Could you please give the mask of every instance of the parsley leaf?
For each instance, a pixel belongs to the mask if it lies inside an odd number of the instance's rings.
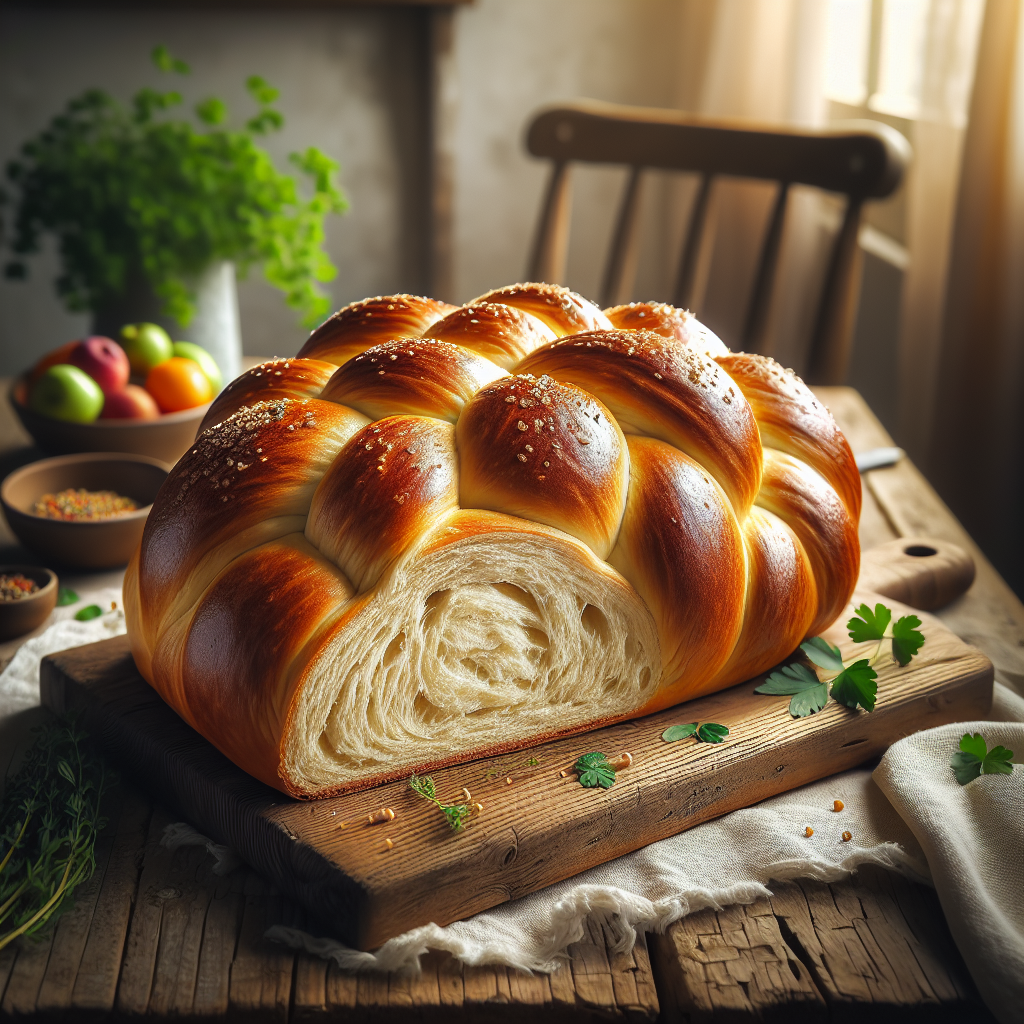
[[[838,647],[828,643],[824,638],[816,636],[811,638],[800,645],[800,648],[813,663],[829,671],[842,672],[844,667],[841,653]]]
[[[772,673],[763,684],[755,689],[755,693],[774,695],[793,695],[789,708],[792,717],[801,718],[820,711],[826,704],[828,697],[828,688],[826,683],[820,682],[816,674],[804,665],[797,662]]]
[[[662,733],[662,739],[667,742],[672,742],[693,736],[697,730],[698,723],[681,724],[671,726]]]
[[[705,722],[700,724],[697,730],[697,738],[700,742],[711,743],[721,743],[729,733],[729,729],[723,725]]]
[[[581,785],[586,788],[594,788],[599,787],[607,790],[615,784],[615,771],[603,753],[593,752],[581,756],[574,765],[573,769],[578,775],[578,779]]]
[[[923,644],[925,639],[922,633],[917,629],[921,624],[921,620],[915,615],[909,615],[901,618],[893,625],[892,634],[893,657],[902,666],[906,666],[918,652]]]
[[[966,785],[983,774],[1012,774],[1013,752],[999,745],[988,751],[986,742],[980,733],[964,734],[959,744],[960,750],[953,757],[951,763],[957,782],[962,786]]]
[[[819,683],[816,685],[808,688],[793,696],[790,702],[789,709],[791,716],[795,718],[806,717],[819,711],[824,707],[828,699],[828,687],[826,683]]]
[[[858,643],[869,641],[879,641],[884,638],[886,629],[891,621],[892,611],[878,602],[873,612],[867,604],[862,604],[856,611],[855,617],[851,618],[847,624],[851,639]]]
[[[56,603],[58,607],[63,607],[78,602],[80,599],[78,594],[72,589],[68,587],[60,587],[58,591],[58,595]]]
[[[98,605],[92,604],[81,609],[75,614],[74,619],[78,621],[87,621],[99,617],[103,614],[102,608]]]
[[[801,693],[808,688],[819,685],[819,680],[815,673],[802,664],[794,663],[783,667],[778,671],[771,673],[763,684],[755,688],[755,693],[771,695],[788,695]]]
[[[859,705],[869,712],[874,709],[877,691],[877,675],[867,659],[861,659],[842,671],[832,683],[831,696],[840,703],[854,709]]]

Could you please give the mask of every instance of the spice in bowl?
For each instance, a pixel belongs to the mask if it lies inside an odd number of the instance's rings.
[[[0,574],[0,601],[17,601],[37,593],[41,589],[37,583],[20,573]]]
[[[139,509],[137,503],[131,498],[120,495],[113,491],[91,491],[84,489],[69,488],[54,494],[45,494],[34,504],[33,513],[44,518],[68,521],[95,521],[125,514]]]

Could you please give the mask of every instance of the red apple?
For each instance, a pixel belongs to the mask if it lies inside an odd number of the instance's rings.
[[[123,349],[111,339],[99,336],[93,336],[82,341],[73,349],[68,358],[68,362],[82,370],[94,379],[106,396],[121,391],[128,382],[130,371],[129,359]]]
[[[107,394],[100,417],[102,419],[157,419],[160,414],[158,406],[150,394],[142,387],[128,383],[122,390]]]

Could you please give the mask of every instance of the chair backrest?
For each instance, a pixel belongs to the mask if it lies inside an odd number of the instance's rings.
[[[873,121],[858,121],[822,130],[791,129],[739,121],[709,120],[673,111],[582,101],[541,111],[529,127],[526,146],[531,154],[554,161],[527,278],[560,284],[565,272],[571,212],[571,165],[575,162],[627,165],[631,168],[615,225],[600,298],[604,307],[628,297],[638,256],[640,191],[644,169],[672,170],[699,174],[699,185],[684,235],[674,293],[672,303],[687,308],[692,300],[711,192],[717,178],[725,176],[777,181],[779,185],[748,302],[740,348],[756,352],[763,339],[777,266],[790,185],[808,185],[847,196],[842,223],[833,245],[817,310],[807,372],[809,380],[821,383],[844,382],[860,280],[858,233],[864,200],[888,196],[898,187],[910,155],[910,146],[899,132]]]

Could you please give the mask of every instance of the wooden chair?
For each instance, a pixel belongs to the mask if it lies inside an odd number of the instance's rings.
[[[790,186],[798,183],[846,195],[845,213],[832,248],[822,293],[819,297],[807,373],[814,383],[844,384],[860,281],[858,232],[864,200],[888,196],[899,186],[911,151],[903,136],[880,122],[859,121],[823,130],[800,130],[736,121],[707,120],[679,112],[582,101],[541,111],[534,119],[527,134],[529,153],[554,161],[527,278],[557,283],[564,277],[571,213],[571,165],[576,162],[628,165],[630,169],[617,219],[600,296],[605,307],[628,296],[635,270],[639,237],[639,201],[643,171],[650,168],[695,173],[701,178],[683,242],[672,303],[683,308],[691,304],[711,193],[717,178],[725,176],[777,181],[779,186],[763,242],[739,348],[756,352],[763,339],[777,265]]]

